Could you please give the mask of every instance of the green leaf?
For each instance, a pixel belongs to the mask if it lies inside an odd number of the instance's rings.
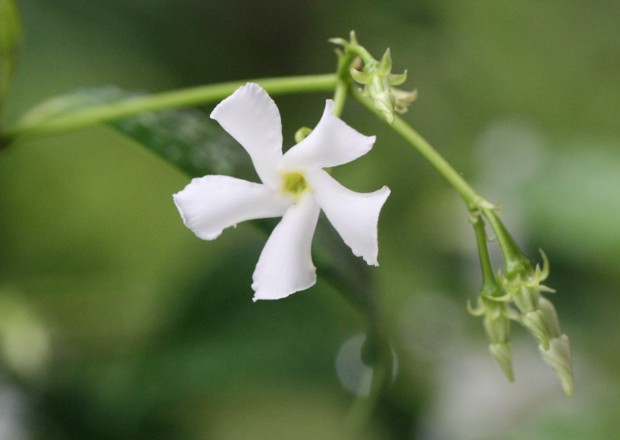
[[[239,146],[200,110],[185,109],[183,110],[169,110],[153,113],[147,113],[110,122],[111,126],[139,143],[189,175],[193,177],[209,174],[233,175],[246,178],[255,176],[251,163],[244,150]]]
[[[202,111],[197,109],[172,109],[155,112],[149,112],[110,121],[107,124],[156,154],[192,177],[214,174],[233,175],[244,178],[255,178],[255,173],[245,151]],[[145,94],[125,90],[116,86],[110,85],[96,88],[81,89],[51,99],[33,109],[21,119],[20,124],[36,127],[37,125],[59,120],[71,114],[100,105],[135,99]]]

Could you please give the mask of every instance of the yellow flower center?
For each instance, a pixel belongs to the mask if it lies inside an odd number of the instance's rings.
[[[282,176],[283,178],[282,183],[283,181],[282,187],[284,193],[292,195],[296,199],[309,189],[309,187],[305,179],[303,174],[299,172],[286,172]]]

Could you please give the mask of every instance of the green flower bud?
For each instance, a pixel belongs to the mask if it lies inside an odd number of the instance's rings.
[[[312,132],[312,129],[311,129],[307,127],[301,127],[301,128],[297,130],[294,136],[295,142],[299,143]]]
[[[515,381],[514,380],[514,375],[512,367],[512,350],[511,345],[508,341],[507,343],[494,343],[489,345],[489,350],[502,370],[507,379],[511,382]]]
[[[510,320],[498,309],[500,313],[486,312],[483,324],[488,338],[491,343],[503,343],[509,341],[510,333]]]
[[[545,323],[547,328],[547,332],[550,338],[556,338],[561,336],[561,332],[560,327],[558,316],[555,308],[553,304],[547,299],[541,296],[539,303],[540,310],[543,312],[544,316]]]
[[[394,99],[390,91],[390,87],[389,80],[385,77],[374,75],[367,86],[366,89],[373,101],[375,108],[379,110],[386,118],[391,124],[394,119]]]
[[[490,343],[489,350],[504,373],[507,378],[510,382],[514,381],[514,375],[512,369],[512,353],[510,341],[510,319],[503,313],[496,314],[492,313],[487,313],[483,321],[486,334]],[[506,307],[502,303],[499,307]]]
[[[561,336],[551,339],[549,345],[549,349],[545,349],[539,345],[539,351],[545,363],[549,365],[559,379],[566,395],[571,396],[574,390],[572,362],[569,339],[566,335],[562,334]]]
[[[569,339],[561,331],[556,311],[552,303],[542,296],[542,292],[552,292],[554,290],[542,284],[549,275],[549,263],[545,254],[541,251],[543,261],[542,268],[539,264],[534,268],[529,260],[524,256],[511,236],[497,216],[495,210],[482,208],[482,212],[491,225],[504,258],[504,274],[497,277],[506,294],[502,300],[508,317],[517,321],[526,327],[539,343],[539,350],[544,362],[550,366],[559,379],[566,394],[570,396],[573,392],[573,380]],[[484,269],[490,265],[488,255],[482,258],[482,254],[486,254],[486,238],[483,227],[477,226],[479,222],[473,222],[476,229],[479,247],[483,250],[481,257]],[[501,336],[501,327],[485,323],[488,334],[490,329],[495,331],[494,336]],[[474,311],[479,313],[481,300]],[[501,354],[500,348],[495,347],[498,354],[498,358]]]
[[[551,303],[540,294],[544,292],[552,292],[554,290],[542,284],[549,275],[549,264],[546,256],[542,251],[543,267],[537,265],[533,270],[529,263],[522,265],[523,269],[520,273],[516,273],[510,281],[506,276],[500,278],[504,289],[508,292],[510,299],[515,305],[521,315],[520,321],[531,333],[545,350],[549,349],[549,341],[561,334],[555,309]]]
[[[410,93],[399,91],[393,92],[392,86],[402,85],[408,77],[406,71],[401,74],[393,74],[391,53],[388,48],[378,62],[363,46],[359,45],[355,34],[352,30],[349,41],[342,38],[331,38],[330,42],[344,48],[344,53],[338,52],[341,61],[348,55],[354,56],[364,64],[362,68],[354,62],[351,66],[350,73],[354,81],[364,86],[363,93],[371,98],[375,107],[385,118],[391,124],[394,120],[394,111],[404,113],[409,105],[416,97],[415,91]]]
[[[373,60],[367,60],[362,71],[352,68],[351,73],[354,80],[360,84],[365,85],[364,91],[373,101],[375,108],[381,112],[391,124],[394,119],[394,113],[396,105],[395,98],[392,92],[392,86],[401,84],[405,82],[407,77],[407,72],[400,74],[391,74],[392,62],[390,50],[387,49],[380,61]],[[404,108],[401,103],[399,108]]]
[[[549,341],[551,338],[548,328],[545,315],[542,310],[538,309],[525,313],[521,318],[521,323],[529,330],[539,343],[545,349],[549,349]]]
[[[512,368],[512,351],[510,341],[510,320],[518,317],[511,310],[503,301],[503,297],[488,297],[481,294],[475,307],[473,307],[468,303],[467,307],[469,312],[475,316],[484,316],[483,320],[483,324],[489,343],[489,350],[507,378],[510,382],[514,381],[514,376]]]

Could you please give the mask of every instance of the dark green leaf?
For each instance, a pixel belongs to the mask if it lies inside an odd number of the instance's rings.
[[[169,110],[152,113],[147,113],[110,122],[111,126],[127,136],[137,141],[148,149],[193,177],[210,174],[233,175],[246,178],[255,177],[249,158],[243,149],[239,146],[202,111],[193,109]]]
[[[214,174],[234,175],[245,178],[254,178],[255,174],[247,154],[214,122],[203,111],[196,109],[171,109],[161,111],[144,113],[107,122],[110,126],[134,140],[192,177]],[[22,118],[21,123],[33,126],[51,121],[85,109],[100,105],[134,99],[144,95],[140,93],[127,91],[116,86],[110,85],[103,87],[77,90],[50,100],[35,108]]]

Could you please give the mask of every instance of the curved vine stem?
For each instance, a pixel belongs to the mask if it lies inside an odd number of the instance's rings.
[[[269,93],[274,95],[291,93],[326,92],[334,90],[339,82],[336,74],[324,74],[275,78],[268,78],[229,82],[190,88],[124,100],[112,103],[94,106],[80,111],[42,121],[35,124],[23,123],[3,131],[2,136],[4,144],[22,136],[39,137],[69,132],[129,116],[147,112],[209,104],[220,100],[230,95],[239,87],[248,82],[255,82],[265,89]]]
[[[398,133],[428,161],[448,182],[458,193],[465,203],[470,211],[479,211],[484,209],[491,210],[495,208],[495,205],[485,199],[474,190],[471,186],[443,157],[440,153],[436,150],[419,134],[408,124],[400,118],[395,116],[393,122],[389,123],[383,114],[377,110],[370,99],[357,90],[352,89],[353,96],[363,105],[369,110],[383,120]]]
[[[386,380],[390,377],[384,365],[381,364],[369,370],[361,382],[360,388],[364,387],[370,382],[368,395],[359,394],[347,413],[344,424],[344,438],[347,440],[355,440],[359,439],[366,426],[367,426],[378,404],[380,397],[386,386]]]

